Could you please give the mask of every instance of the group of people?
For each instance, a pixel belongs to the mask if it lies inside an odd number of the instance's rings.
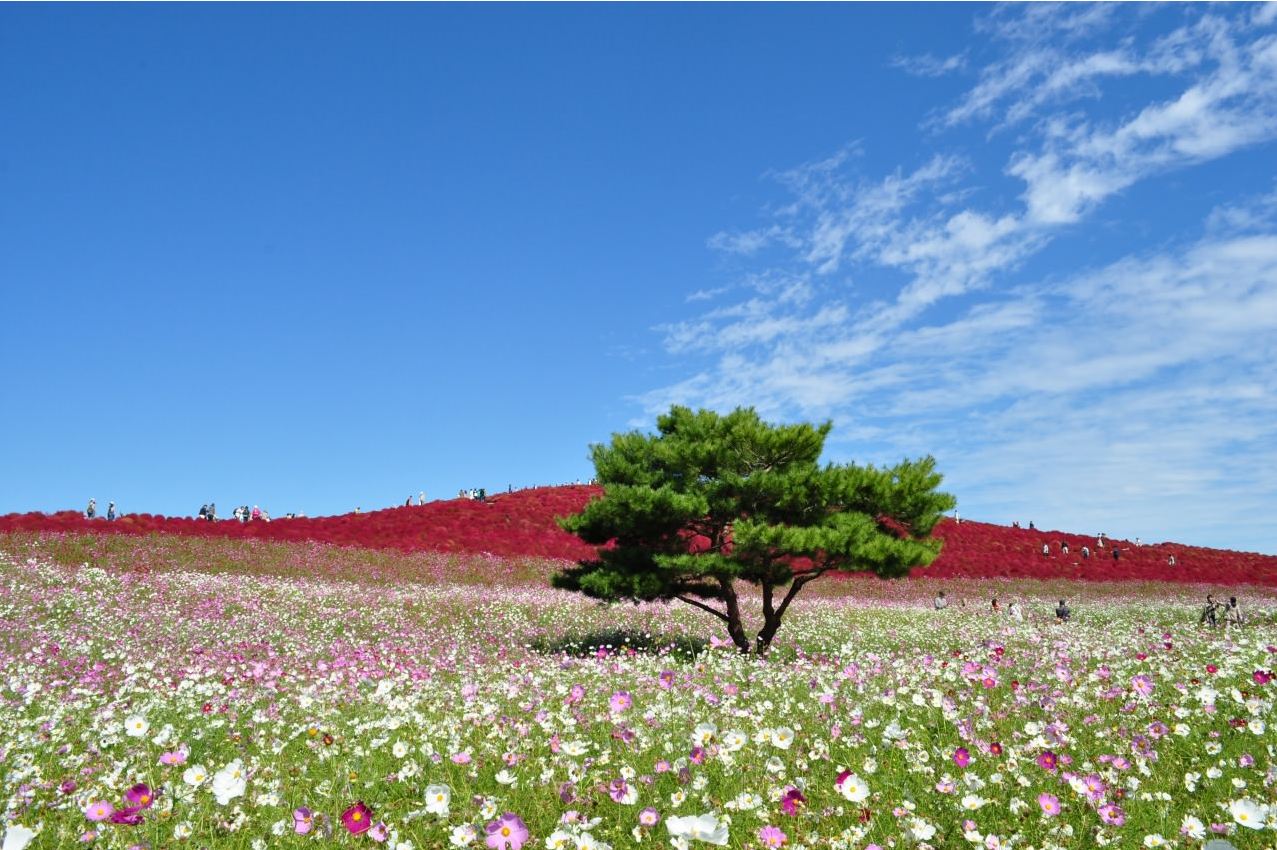
[[[1242,625],[1243,619],[1236,596],[1230,596],[1228,602],[1218,602],[1212,594],[1208,594],[1199,619],[1199,625],[1207,625],[1214,628],[1222,623],[1226,627]]]
[[[252,521],[271,521],[268,512],[256,505],[251,507],[244,505],[235,507],[232,513],[232,517],[236,522],[246,523]],[[197,518],[204,521],[214,521],[218,519],[215,503],[210,502],[201,506]],[[295,514],[289,514],[290,518]]]
[[[459,498],[469,500],[482,501],[486,501],[487,492],[485,488],[472,488],[470,489],[463,489],[459,491]]]
[[[96,499],[92,498],[89,501],[84,514],[87,519],[95,519],[97,515]],[[105,515],[105,519],[112,521],[118,518],[119,514],[117,510],[115,502],[110,501]]]
[[[232,515],[234,519],[242,523],[246,523],[250,521],[271,521],[268,512],[255,505],[250,509],[247,505],[235,507]]]
[[[1019,601],[1013,599],[1005,608],[1005,615],[1017,622],[1023,622],[1025,618],[1024,610]],[[1055,610],[1055,617],[1062,622],[1067,622],[1071,617],[1071,610],[1064,599],[1060,599]],[[941,611],[950,607],[946,591],[940,590],[933,601],[933,606],[936,611]],[[998,599],[995,595],[991,601],[991,611],[996,615],[1004,614],[1004,610]]]

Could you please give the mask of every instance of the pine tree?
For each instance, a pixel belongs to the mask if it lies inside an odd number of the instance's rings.
[[[601,549],[597,556],[555,574],[553,585],[609,601],[679,600],[718,617],[741,652],[766,653],[789,607],[804,586],[832,571],[870,571],[882,577],[898,577],[935,559],[941,545],[929,535],[943,513],[956,505],[952,496],[937,490],[942,479],[931,456],[885,468],[849,464],[820,466],[819,458],[832,423],[775,425],[763,422],[752,408],[740,408],[726,415],[676,406],[658,419],[658,434],[632,432],[614,435],[610,444],[592,445],[591,454],[603,494],[580,513],[559,520],[562,527]],[[741,593],[746,585],[761,591],[763,623],[751,640],[741,613]]]

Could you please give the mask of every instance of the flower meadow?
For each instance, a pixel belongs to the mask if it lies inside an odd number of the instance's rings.
[[[770,848],[937,848],[1196,847],[1223,836],[1240,848],[1277,847],[1277,594],[1249,587],[1243,597],[1249,623],[1229,631],[1197,626],[1199,586],[934,580],[830,582],[795,604],[768,658],[743,657],[725,647],[710,616],[683,605],[606,606],[544,587],[545,563],[366,553],[311,544],[16,535],[0,538],[0,763],[4,797],[4,847],[208,848],[349,847],[593,850],[639,846]],[[1022,600],[1029,617],[1017,623],[987,610],[989,593]],[[1075,619],[1058,625],[1049,613],[1061,588],[1068,588]],[[945,588],[952,607],[935,613],[928,600]]]

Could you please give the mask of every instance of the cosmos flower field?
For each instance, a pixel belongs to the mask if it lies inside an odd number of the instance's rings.
[[[1207,586],[970,580],[818,583],[795,604],[768,659],[745,658],[720,646],[714,620],[684,605],[605,606],[545,588],[553,562],[427,553],[372,553],[313,544],[185,538],[27,534],[0,537],[0,748],[6,850],[81,846],[132,848],[392,847],[593,848],[646,846],[768,848],[1198,846],[1217,836],[1245,848],[1277,847],[1277,597],[1270,588],[1240,588],[1250,622],[1229,632],[1197,626],[1197,605]],[[990,593],[1024,601],[1026,622],[1013,622],[988,611]],[[1056,625],[1049,611],[1060,593],[1069,594],[1075,620]],[[929,610],[936,588],[945,588],[953,604],[944,613]]]

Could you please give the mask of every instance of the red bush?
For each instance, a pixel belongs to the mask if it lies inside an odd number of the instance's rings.
[[[554,518],[578,511],[602,490],[587,485],[529,489],[490,497],[486,502],[455,500],[329,517],[242,523],[231,521],[210,522],[145,514],[128,515],[116,521],[88,520],[76,512],[12,514],[0,517],[0,533],[19,531],[91,532],[105,534],[165,534],[211,537],[254,538],[290,542],[312,541],[359,548],[481,553],[505,556],[533,556],[574,560],[592,556],[594,549],[558,528]],[[1277,585],[1277,557],[1167,543],[1137,547],[1126,541],[1109,540],[1106,548],[1098,551],[1094,538],[1060,532],[1012,528],[977,522],[944,520],[934,533],[945,542],[940,556],[930,567],[914,571],[914,575],[945,578],[1025,577],[1051,579],[1242,583]],[[1110,546],[1121,548],[1121,559],[1113,561]],[[1093,549],[1090,559],[1080,557],[1084,544]],[[1170,567],[1166,561],[1173,553],[1178,563]],[[1069,555],[1062,553],[1061,543],[1070,545]],[[1041,554],[1044,542],[1051,554]]]

